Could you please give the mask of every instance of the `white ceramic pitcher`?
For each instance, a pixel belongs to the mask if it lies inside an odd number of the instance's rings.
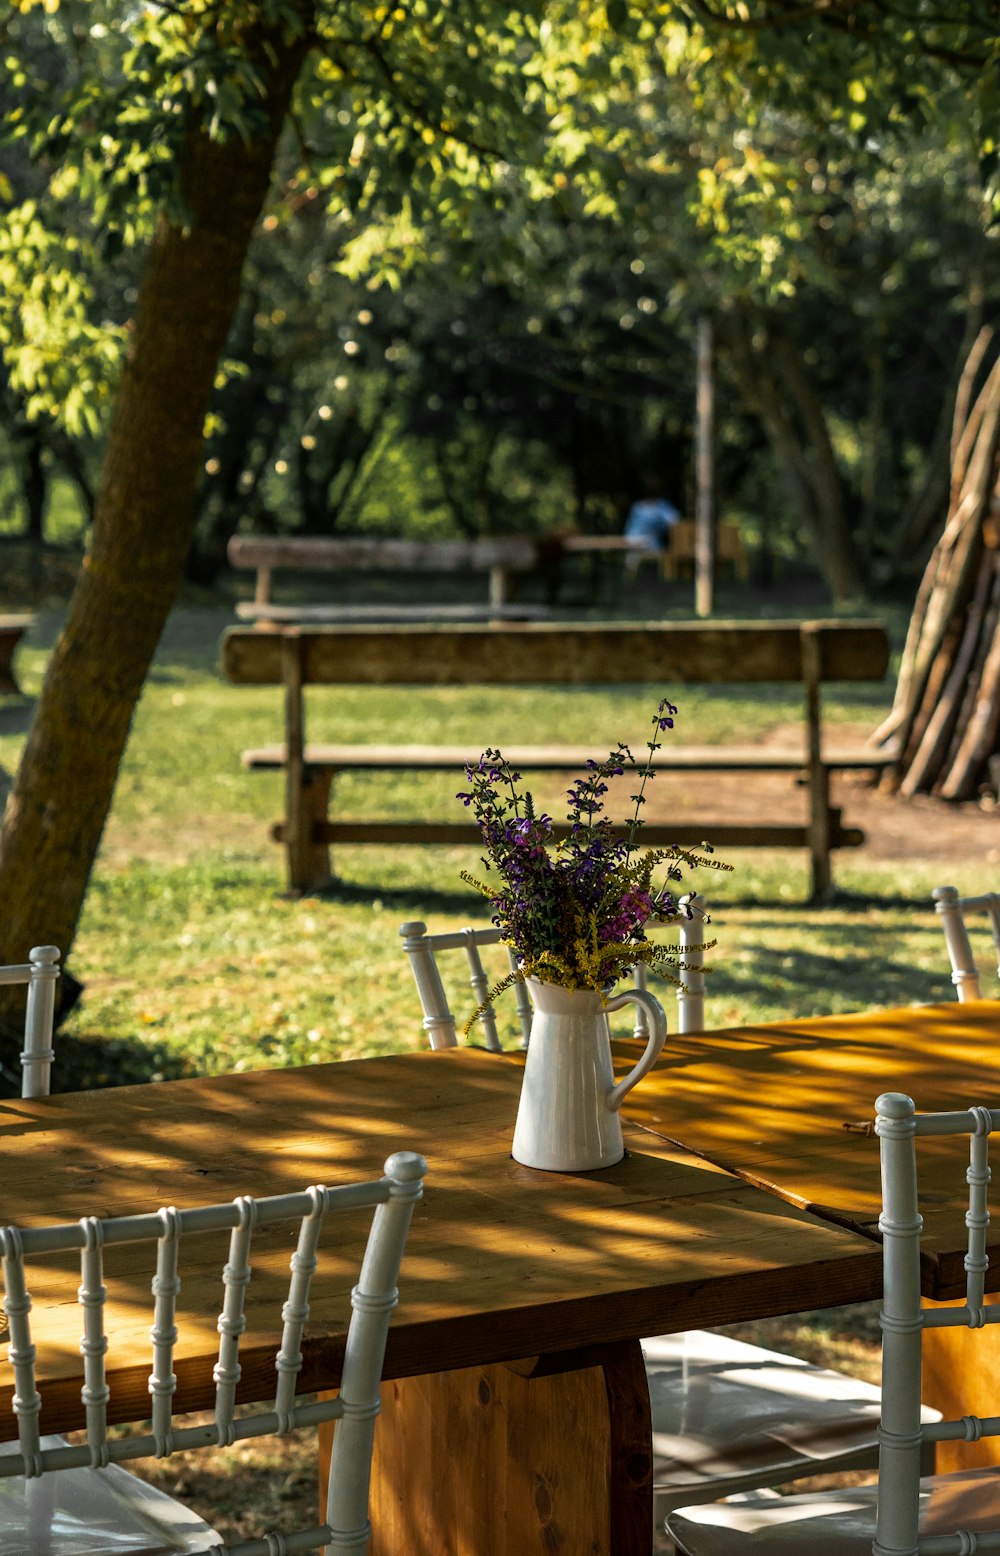
[[[666,1016],[660,1003],[646,991],[630,989],[605,1000],[597,990],[570,989],[528,977],[526,981],[534,1011],[512,1147],[513,1158],[523,1165],[554,1171],[586,1170],[609,1166],[623,1159],[624,1145],[619,1110],[624,1097],[650,1069],[661,1052],[666,1037]],[[615,1084],[606,1015],[630,1003],[639,1004],[646,1013],[649,1036],[645,1052],[627,1076]]]

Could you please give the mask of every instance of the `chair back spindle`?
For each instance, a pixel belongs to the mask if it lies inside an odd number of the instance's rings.
[[[954,886],[940,886],[933,891],[936,912],[941,922],[952,970],[951,976],[960,1002],[982,999],[980,979],[967,926],[967,919],[971,914],[985,913],[989,919],[997,965],[997,975],[1000,979],[1000,894],[991,892],[971,897],[962,897]]]
[[[923,1443],[1000,1436],[1000,1417],[965,1416],[960,1419],[921,1423],[920,1408],[922,1334],[930,1328],[958,1326],[978,1330],[1000,1321],[1000,1305],[984,1306],[988,1230],[989,1134],[1000,1126],[1000,1111],[977,1105],[961,1111],[918,1114],[911,1098],[890,1092],[876,1101],[876,1131],[880,1140],[883,1204],[879,1225],[883,1240],[883,1298],[880,1318],[883,1340],[883,1370],[876,1553],[991,1550],[1000,1548],[1000,1519],[989,1544],[981,1531],[919,1539],[921,1452]],[[923,1221],[919,1209],[917,1138],[968,1134],[966,1292],[964,1302],[924,1308],[921,1298],[920,1239]]]
[[[694,891],[681,897],[678,904],[682,914],[678,920],[681,983],[677,990],[678,1020],[678,1034],[705,1030],[704,927],[709,921],[704,898]],[[636,988],[646,990],[648,983],[648,971],[645,962],[638,962],[631,971]],[[633,1035],[638,1040],[646,1041],[648,1034],[645,1017],[641,1007],[637,1007]]]
[[[404,949],[408,955],[423,1011],[423,1026],[432,1049],[457,1046],[456,1024],[441,977],[437,959],[437,953],[460,949],[465,952],[469,970],[469,980],[486,1048],[495,1052],[501,1051],[495,1012],[488,1000],[491,983],[480,954],[480,947],[498,945],[502,939],[496,927],[466,928],[430,935],[422,921],[408,921],[400,926]],[[532,1011],[530,999],[522,981],[518,979],[513,988],[520,1032],[519,1046],[526,1049],[530,1034]],[[510,971],[516,970],[516,958],[508,948],[507,955]]]
[[[704,905],[704,898],[695,892],[681,899],[681,905],[684,911],[679,923],[682,986],[678,991],[678,1030],[681,1034],[703,1031],[705,1027],[704,927],[709,921]]]
[[[28,963],[0,967],[0,985],[27,985],[24,1047],[20,1055],[21,1073],[21,1095],[25,1098],[45,1097],[50,1093],[51,1067],[54,1060],[53,1037],[56,985],[60,974],[60,951],[54,946],[38,946],[31,949]]]
[[[311,1550],[323,1547],[339,1556],[364,1556],[370,1536],[367,1508],[374,1430],[389,1319],[398,1301],[397,1285],[403,1250],[415,1203],[421,1196],[426,1163],[413,1152],[398,1152],[387,1158],[382,1179],[334,1187],[313,1186],[299,1192],[258,1199],[242,1195],[230,1203],[109,1218],[86,1216],[76,1223],[30,1228],[0,1227],[0,1242],[18,1434],[17,1449],[0,1455],[0,1480],[21,1475],[31,1480],[55,1470],[113,1465],[148,1456],[164,1457],[182,1449],[218,1447],[335,1420],[325,1523],[291,1533],[268,1533],[267,1550]],[[34,1257],[76,1249],[79,1253],[86,1443],[42,1437],[29,1270]],[[108,1430],[108,1357],[114,1342],[104,1321],[110,1277],[104,1251],[119,1244],[155,1247],[150,1427],[111,1437]],[[336,1397],[316,1400],[298,1391],[303,1339],[324,1220],[331,1212],[373,1211],[358,1284],[354,1287],[340,1390]],[[218,1356],[214,1367],[215,1405],[212,1422],[183,1425],[174,1414],[174,1356],[184,1320],[179,1308],[181,1251],[187,1237],[229,1230],[228,1255],[223,1270]],[[298,1228],[281,1320],[273,1407],[237,1418],[235,1410],[240,1370],[239,1346],[248,1321],[246,1300],[251,1278],[253,1240],[258,1228],[283,1224]],[[264,1547],[253,1541],[211,1548],[222,1556],[250,1556]]]

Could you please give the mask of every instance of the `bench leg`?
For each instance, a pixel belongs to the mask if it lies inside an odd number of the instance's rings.
[[[809,840],[811,883],[810,900],[817,903],[828,901],[833,891],[831,856],[831,831],[833,819],[830,807],[830,776],[828,767],[820,766],[809,776]]]
[[[287,857],[288,890],[297,893],[309,893],[327,888],[334,883],[328,843],[315,840],[316,829],[314,823],[326,822],[332,777],[330,772],[305,766],[303,770],[301,783],[296,793],[288,795],[287,819],[282,830]]]
[[[500,565],[491,568],[489,572],[489,604],[499,606],[508,603],[511,597],[510,582],[507,569]]]

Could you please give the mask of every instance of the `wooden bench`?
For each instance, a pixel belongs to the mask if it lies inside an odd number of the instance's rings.
[[[243,752],[242,763],[253,771],[285,770],[287,814],[271,833],[287,850],[288,885],[293,891],[316,891],[331,884],[330,843],[479,843],[479,833],[473,821],[332,820],[327,816],[331,782],[339,772],[452,771],[461,780],[465,763],[481,754],[466,747],[306,744],[303,692],[308,685],[578,685],[651,684],[660,695],[678,697],[684,684],[797,683],[804,691],[802,742],[790,749],[761,746],[676,747],[669,738],[656,756],[657,771],[802,773],[808,798],[806,822],[794,825],[786,819],[711,826],[711,841],[718,846],[806,847],[810,854],[812,895],[820,900],[831,892],[831,849],[862,844],[863,833],[842,824],[840,810],[830,804],[830,776],[833,771],[878,769],[892,764],[892,754],[870,748],[825,750],[821,727],[821,686],[830,681],[879,682],[888,667],[889,645],[884,627],[871,621],[806,623],[510,624],[493,627],[300,627],[264,633],[243,626],[227,629],[221,643],[221,670],[235,684],[284,686],[285,743]],[[523,772],[578,772],[601,750],[549,745],[504,747],[504,754]],[[642,830],[645,844],[698,844],[705,837],[705,824],[649,825]],[[481,747],[491,744],[491,731],[482,731]]]
[[[21,689],[14,670],[13,660],[15,651],[21,639],[34,623],[34,617],[27,615],[0,615],[0,692],[21,695]]]
[[[226,552],[231,567],[256,571],[255,600],[236,604],[237,615],[264,625],[310,621],[334,623],[389,623],[435,619],[446,621],[528,620],[548,615],[544,608],[518,605],[511,602],[511,579],[515,574],[536,572],[538,565],[538,545],[529,537],[445,541],[373,538],[236,536],[231,539]],[[359,570],[457,574],[485,574],[488,579],[488,600],[481,603],[430,605],[394,605],[280,604],[271,599],[273,573],[280,571],[327,572],[336,574]]]

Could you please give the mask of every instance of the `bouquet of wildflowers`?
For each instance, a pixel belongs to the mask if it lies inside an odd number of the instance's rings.
[[[470,789],[456,796],[474,810],[485,847],[482,863],[497,882],[482,881],[464,872],[462,877],[488,898],[502,938],[518,956],[521,975],[571,987],[604,990],[639,961],[654,965],[677,983],[669,967],[678,960],[674,949],[648,940],[644,930],[651,921],[667,922],[683,913],[675,889],[686,867],[730,868],[703,854],[693,854],[674,845],[636,853],[646,784],[653,776],[653,759],[663,732],[672,728],[677,709],[664,699],[658,706],[645,764],[640,770],[627,745],[619,744],[603,762],[592,761],[568,791],[568,834],[556,841],[551,816],[537,813],[531,793],[518,787],[521,779],[498,750],[487,749],[478,762],[465,767]],[[639,777],[630,823],[622,831],[603,812],[610,781],[628,772]],[[662,884],[653,884],[654,873],[663,866]]]

